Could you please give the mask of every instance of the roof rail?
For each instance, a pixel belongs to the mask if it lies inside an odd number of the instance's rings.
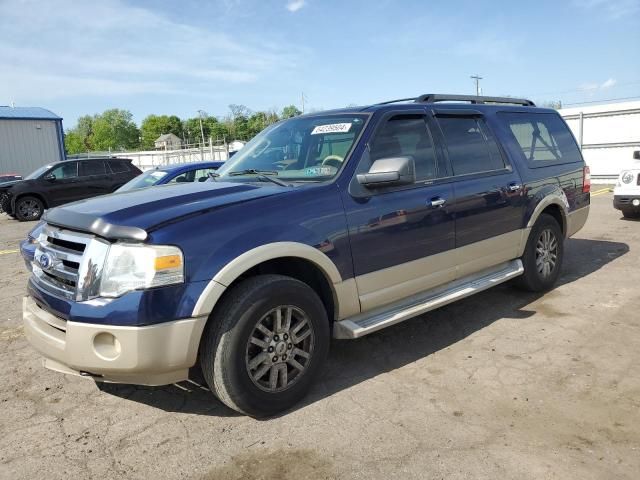
[[[418,97],[413,100],[417,103],[431,103],[451,101],[469,102],[473,104],[511,104],[534,107],[535,103],[531,100],[525,99],[506,97],[494,97],[486,96],[464,95],[436,94],[425,94]],[[387,103],[394,103],[392,102],[384,102]]]

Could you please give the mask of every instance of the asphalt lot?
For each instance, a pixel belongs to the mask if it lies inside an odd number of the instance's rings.
[[[44,370],[39,355],[26,343],[21,326],[21,303],[27,276],[20,254],[13,252],[30,227],[0,215],[0,469],[0,479],[62,478],[327,479],[373,478],[572,479],[638,479],[640,464],[640,221],[622,220],[608,193],[594,197],[588,225],[566,244],[566,257],[559,286],[545,295],[526,294],[505,285],[356,341],[334,342],[326,372],[305,402],[293,411],[274,419],[259,421],[233,413],[196,384],[150,388],[131,386],[98,386],[91,381]]]

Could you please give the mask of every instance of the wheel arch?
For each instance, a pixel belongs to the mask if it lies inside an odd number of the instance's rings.
[[[34,197],[38,199],[43,203],[44,209],[50,208],[49,207],[49,203],[45,196],[42,194],[38,192],[22,192],[18,194],[14,197],[13,203],[14,207],[21,198],[28,197]]]
[[[567,233],[568,213],[568,201],[564,192],[554,194],[545,196],[536,206],[531,214],[527,223],[527,229],[531,229],[535,224],[540,216],[544,213],[552,215],[558,222],[562,232],[565,237]]]
[[[278,273],[290,276],[306,283],[316,290],[324,304],[329,318],[335,320],[359,312],[359,303],[354,279],[343,280],[337,268],[328,256],[311,246],[295,242],[277,242],[260,246],[241,254],[223,267],[207,285],[197,301],[193,311],[193,316],[209,315],[225,292],[230,286],[246,277],[266,273]]]

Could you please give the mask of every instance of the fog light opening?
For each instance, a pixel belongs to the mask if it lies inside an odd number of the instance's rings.
[[[632,201],[632,205],[636,207],[640,206],[640,199],[635,199]]]
[[[105,332],[101,332],[94,337],[93,344],[94,350],[97,356],[106,360],[115,360],[121,354],[121,345],[118,339],[110,333]]]

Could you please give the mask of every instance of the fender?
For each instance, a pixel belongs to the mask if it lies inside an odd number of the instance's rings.
[[[253,267],[270,260],[286,257],[294,257],[304,259],[311,262],[322,271],[332,288],[337,318],[344,318],[359,312],[360,308],[356,286],[354,279],[343,280],[335,264],[323,253],[315,248],[305,244],[294,242],[276,242],[263,245],[247,251],[226,264],[209,282],[196,302],[192,315],[197,316],[208,315],[212,312],[215,305],[226,289],[230,285],[245,272]]]
[[[531,229],[536,222],[544,209],[551,205],[557,205],[560,209],[562,217],[562,223],[561,227],[565,233],[567,230],[567,221],[569,209],[569,203],[565,193],[561,190],[559,190],[544,196],[536,205],[528,221],[526,228]]]

